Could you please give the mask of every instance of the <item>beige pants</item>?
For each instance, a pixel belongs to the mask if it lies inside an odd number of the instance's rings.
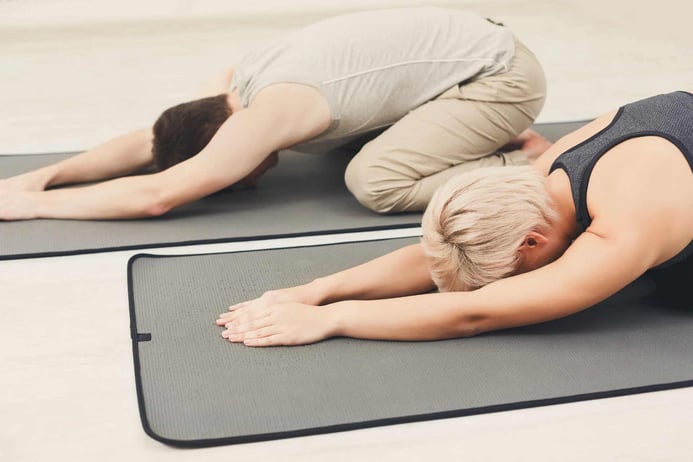
[[[509,71],[453,87],[433,100],[415,109],[362,148],[348,165],[345,175],[346,186],[364,206],[380,213],[423,210],[437,188],[454,175],[480,167],[525,164],[527,159],[521,151],[502,153],[497,151],[533,123],[544,103],[546,83],[543,71],[535,56],[520,42],[515,39],[516,50]]]

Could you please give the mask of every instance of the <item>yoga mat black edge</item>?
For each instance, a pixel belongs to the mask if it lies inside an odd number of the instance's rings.
[[[416,223],[408,224],[397,224],[354,228],[332,229],[325,230],[252,236],[245,236],[199,240],[193,240],[147,244],[142,244],[106,247],[49,252],[5,255],[0,255],[0,261],[21,259],[40,258],[60,256],[69,256],[111,252],[185,246],[257,241],[275,239],[303,237],[349,233],[355,233],[401,229],[412,229],[420,227],[420,222]]]
[[[183,448],[200,448],[224,445],[238,444],[323,434],[382,426],[434,420],[508,411],[623,396],[683,388],[693,387],[693,379],[678,382],[658,383],[636,387],[610,390],[552,398],[517,402],[473,408],[404,416],[399,417],[301,429],[292,431],[267,433],[221,438],[190,440],[180,440],[163,437],[154,432],[149,424],[146,413],[141,377],[138,345],[140,341],[148,341],[147,335],[138,333],[134,300],[134,282],[132,272],[132,265],[138,258],[151,258],[162,259],[175,257],[204,255],[204,253],[177,255],[161,255],[141,253],[132,256],[128,261],[127,270],[128,296],[130,319],[130,332],[133,350],[133,358],[137,398],[141,424],[146,434],[157,441],[171,446]],[[246,252],[260,252],[291,248],[291,246],[257,250],[259,249],[232,252],[222,252],[219,254],[232,254]],[[316,245],[311,247],[322,247],[347,243],[341,242]]]

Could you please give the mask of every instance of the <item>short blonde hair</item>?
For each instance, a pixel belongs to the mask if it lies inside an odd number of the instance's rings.
[[[482,168],[453,177],[436,191],[425,212],[422,223],[423,231],[422,243],[429,260],[432,279],[441,291],[460,291],[473,290],[512,274],[519,265],[519,248],[530,231],[544,228],[557,216],[545,187],[545,177],[533,166],[506,166]]]

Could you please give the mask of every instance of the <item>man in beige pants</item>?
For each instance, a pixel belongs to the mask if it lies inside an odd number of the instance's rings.
[[[376,138],[365,145],[348,166],[345,177],[346,183],[353,195],[364,205],[379,212],[392,212],[424,209],[436,189],[448,179],[462,172],[481,167],[525,164],[548,148],[550,143],[533,133],[526,132],[514,147],[522,149],[500,150],[533,123],[544,103],[546,85],[543,72],[535,56],[515,37],[515,53],[508,71],[452,87],[436,98],[413,110]]]
[[[64,218],[79,219],[124,218],[161,215],[169,210],[235,184],[254,185],[259,176],[277,163],[277,151],[287,148],[324,153],[331,148],[391,127],[363,147],[346,170],[346,185],[362,204],[381,213],[423,209],[437,186],[459,171],[486,165],[516,164],[542,152],[550,144],[538,135],[527,130],[543,105],[546,81],[535,57],[505,27],[463,11],[424,7],[361,12],[330,18],[303,28],[285,38],[250,51],[234,67],[211,83],[208,97],[179,105],[165,111],[152,127],[126,134],[57,164],[0,181],[0,219]],[[54,185],[97,182],[80,188],[48,189]],[[155,174],[128,176],[149,165],[159,169]],[[512,142],[522,151],[499,154],[498,149]]]

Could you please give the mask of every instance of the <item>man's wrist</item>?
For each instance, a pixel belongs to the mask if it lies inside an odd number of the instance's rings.
[[[41,218],[45,215],[42,214],[43,200],[45,195],[45,191],[26,191],[27,205],[27,215],[29,219],[34,219]]]
[[[26,183],[28,187],[27,190],[38,191],[42,191],[53,184],[56,174],[56,169],[55,165],[51,165],[27,174]]]

